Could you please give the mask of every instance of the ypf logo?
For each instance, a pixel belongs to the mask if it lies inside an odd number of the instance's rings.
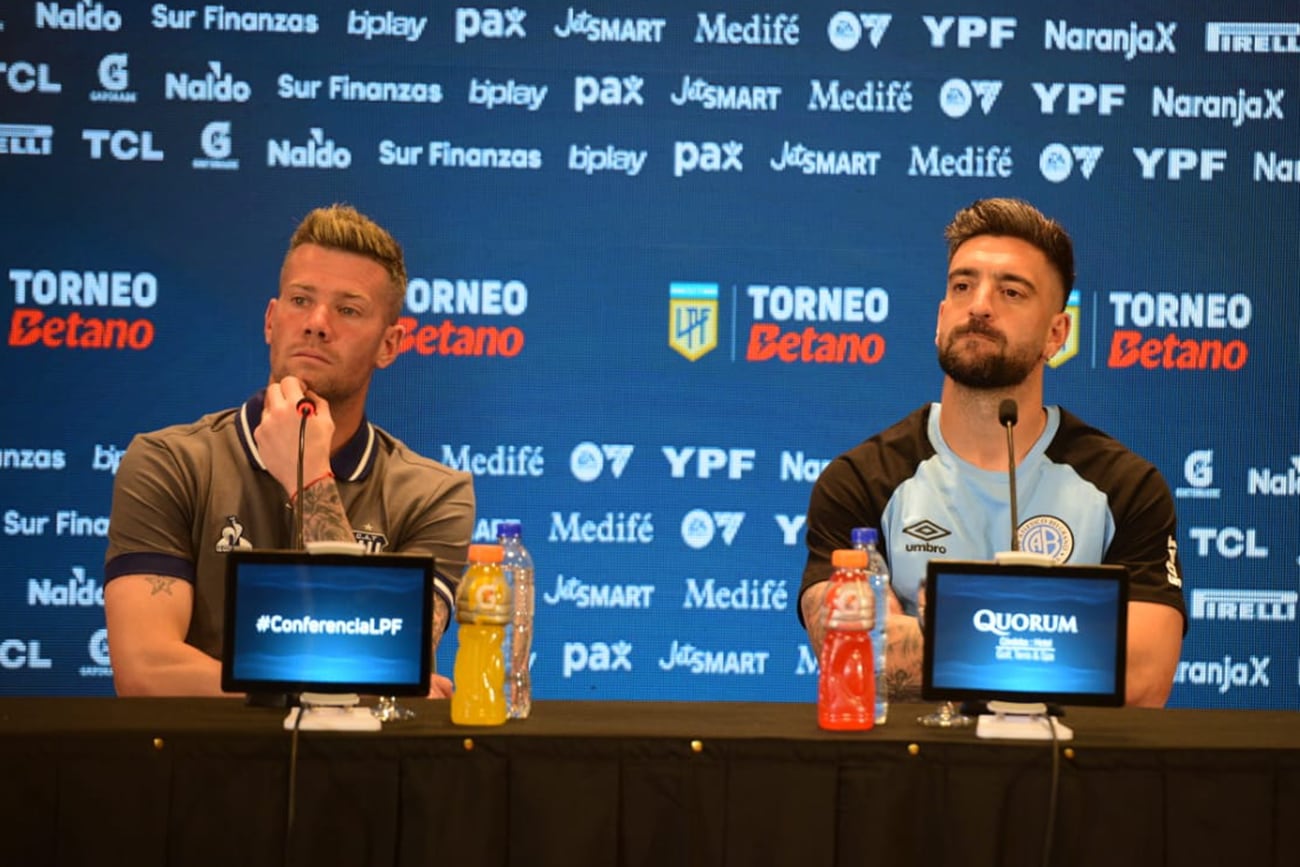
[[[718,333],[718,283],[674,282],[670,284],[669,327],[669,346],[690,361],[694,361],[716,348]]]
[[[1045,179],[1053,183],[1060,183],[1070,178],[1076,168],[1086,181],[1090,178],[1105,148],[1099,145],[1067,145],[1060,143],[1050,143],[1040,153],[1039,165],[1040,171]]]
[[[878,48],[892,20],[892,15],[887,13],[856,13],[848,11],[841,11],[834,14],[829,20],[827,30],[829,40],[833,47],[842,52],[850,51],[857,47],[865,33],[873,48]]]
[[[1057,368],[1078,354],[1080,341],[1081,303],[1081,294],[1078,289],[1071,289],[1064,312],[1069,316],[1070,324],[1069,333],[1065,342],[1057,352],[1046,362],[1050,368]]]
[[[975,104],[977,99],[983,115],[989,115],[1002,89],[1003,82],[999,80],[966,80],[953,77],[942,84],[939,91],[939,103],[942,111],[949,117],[956,119],[965,116]]]

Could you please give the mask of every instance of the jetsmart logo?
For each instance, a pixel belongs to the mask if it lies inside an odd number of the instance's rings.
[[[155,333],[152,321],[144,317],[131,320],[113,317],[86,316],[76,309],[65,315],[47,314],[43,307],[70,307],[149,308],[157,304],[158,279],[150,272],[106,272],[11,268],[7,274],[13,288],[15,305],[10,326],[8,344],[13,347],[41,346],[51,348],[144,350],[152,345]]]
[[[686,593],[682,605],[683,609],[764,611],[786,611],[789,604],[789,594],[786,580],[767,579],[761,581],[757,579],[742,579],[733,585],[720,585],[713,577],[701,582],[689,577],[686,581]]]
[[[872,177],[876,176],[881,156],[881,151],[849,150],[826,150],[812,149],[801,143],[792,143],[788,140],[783,143],[781,154],[768,162],[773,171],[782,172],[788,169],[807,175]]]
[[[88,98],[92,102],[119,103],[137,103],[138,93],[129,90],[129,55],[125,53],[111,53],[103,56],[99,62],[97,70],[100,89],[91,91]]]
[[[71,7],[55,2],[36,2],[35,7],[35,24],[38,29],[72,30],[85,31],[118,31],[122,25],[121,13],[113,9],[106,9],[102,3],[89,0],[82,0]]]
[[[200,78],[191,77],[188,73],[175,73],[169,72],[165,74],[164,97],[168,100],[178,100],[202,102],[245,103],[251,98],[251,85],[246,81],[235,79],[232,74],[224,70],[220,61],[208,61],[208,71]]]
[[[690,674],[733,675],[763,675],[770,651],[709,650],[697,647],[691,643],[674,640],[666,656],[657,661],[661,671],[680,669]]]
[[[799,44],[800,31],[797,14],[777,13],[756,13],[744,20],[730,21],[726,12],[714,13],[710,19],[710,13],[698,12],[697,17],[697,27],[694,39],[695,43],[707,43],[723,45],[791,46]]]
[[[886,320],[889,312],[889,296],[884,288],[852,286],[802,286],[751,284],[746,290],[751,303],[752,322],[745,360],[756,362],[775,361],[804,364],[847,363],[876,364],[883,359],[886,348],[885,338],[877,332],[823,331],[811,324],[789,330],[783,329],[782,324],[793,322],[826,323],[879,324]]]
[[[322,128],[314,127],[309,129],[310,138],[305,144],[295,145],[289,139],[269,140],[267,144],[267,167],[298,168],[310,168],[328,170],[339,170],[348,168],[352,162],[352,152],[346,147],[338,145],[333,140],[326,137]]]
[[[584,9],[579,11],[569,6],[565,22],[554,27],[554,32],[557,37],[564,39],[571,37],[585,38],[588,42],[643,43],[658,43],[662,42],[666,18],[633,18],[605,17],[593,15]]]
[[[1102,28],[1070,26],[1065,19],[1045,21],[1044,49],[1077,52],[1088,52],[1122,54],[1126,60],[1132,60],[1139,54],[1177,53],[1173,35],[1177,27],[1177,22],[1154,22],[1153,28],[1141,27],[1134,21],[1130,21],[1128,28]]]
[[[1232,127],[1240,127],[1248,120],[1283,120],[1282,99],[1286,92],[1283,88],[1265,88],[1260,95],[1248,94],[1245,88],[1239,88],[1235,94],[1189,94],[1176,92],[1173,86],[1152,88],[1152,117],[1200,118],[1231,121]]]
[[[572,603],[573,607],[580,609],[647,609],[651,607],[651,599],[656,587],[649,584],[603,584],[587,583],[575,576],[566,577],[561,573],[557,578],[554,591],[541,595],[545,604],[554,606],[563,603]]]
[[[848,11],[841,11],[833,14],[828,23],[827,32],[830,43],[838,50],[844,52],[850,51],[858,46],[865,35],[873,48],[878,48],[892,20],[892,15],[888,13],[856,13]]]
[[[1253,312],[1250,298],[1242,293],[1188,293],[1110,292],[1108,298],[1114,312],[1114,331],[1107,365],[1114,368],[1139,367],[1151,370],[1241,370],[1249,358],[1249,345],[1242,339],[1201,338],[1188,335],[1188,330],[1243,331],[1251,324]]]
[[[1205,33],[1205,51],[1211,53],[1267,53],[1300,54],[1300,22],[1207,22]]]
[[[581,512],[573,511],[566,516],[559,512],[552,512],[551,525],[548,541],[581,544],[651,544],[654,539],[653,512],[607,512],[599,520],[583,518]]]
[[[1196,619],[1223,621],[1276,622],[1295,622],[1297,604],[1300,594],[1296,591],[1273,590],[1219,589],[1192,589],[1191,618]]]
[[[672,103],[679,106],[695,103],[702,109],[713,111],[775,111],[778,107],[778,101],[783,91],[781,86],[761,85],[732,85],[712,84],[706,78],[683,75],[680,91],[669,96]]]

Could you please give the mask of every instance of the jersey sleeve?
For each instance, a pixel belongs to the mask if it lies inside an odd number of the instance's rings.
[[[129,574],[161,574],[194,582],[195,569],[190,532],[193,516],[193,498],[194,480],[188,477],[181,464],[160,439],[142,434],[134,437],[123,457],[114,481],[105,565],[105,581]]]

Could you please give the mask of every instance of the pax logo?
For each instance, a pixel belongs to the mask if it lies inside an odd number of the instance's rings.
[[[1244,530],[1237,527],[1216,528],[1210,527],[1191,527],[1188,536],[1197,544],[1196,555],[1202,557],[1209,557],[1212,549],[1222,558],[1233,559],[1244,557],[1252,559],[1264,559],[1268,557],[1269,549],[1258,542],[1256,529],[1250,528]]]
[[[1085,180],[1089,180],[1105,148],[1100,145],[1063,144],[1058,142],[1046,145],[1040,154],[1039,163],[1040,171],[1045,179],[1053,183],[1061,183],[1072,177],[1076,169]]]
[[[661,449],[670,466],[670,473],[673,478],[685,478],[692,464],[694,465],[693,475],[700,479],[710,479],[715,472],[725,469],[727,477],[732,480],[738,480],[753,469],[756,453],[754,449],[744,448],[695,447],[689,446],[680,448],[665,446]]]
[[[138,97],[137,93],[129,90],[129,55],[125,53],[111,53],[103,56],[98,65],[97,72],[100,89],[91,91],[88,98],[92,102],[117,103],[135,103]]]
[[[1004,83],[999,80],[968,80],[952,78],[942,84],[939,91],[939,104],[941,109],[947,116],[955,119],[965,116],[975,104],[977,100],[982,114],[987,115],[991,112]]]
[[[933,48],[946,48],[949,35],[953,35],[957,47],[967,49],[986,42],[989,49],[1000,49],[1014,39],[1017,22],[1016,17],[946,16],[939,17],[923,14],[922,19],[930,33],[930,43]]]
[[[859,45],[864,35],[873,48],[878,48],[892,20],[892,15],[887,13],[858,13],[847,11],[841,11],[834,14],[829,20],[827,29],[828,37],[832,46],[843,52],[851,51]]]
[[[709,546],[715,538],[720,538],[725,546],[730,546],[744,521],[746,512],[736,512],[712,511],[701,509],[693,509],[684,516],[681,525],[681,532],[684,543],[692,549],[699,550]]]
[[[1034,81],[1032,87],[1039,100],[1040,112],[1045,115],[1055,114],[1059,109],[1070,115],[1080,115],[1086,112],[1106,116],[1111,115],[1124,104],[1126,85],[1118,83],[1059,82],[1044,82]],[[1059,101],[1064,95],[1064,103]]]
[[[7,63],[0,60],[0,74],[10,90],[16,93],[48,93],[53,94],[62,92],[62,84],[52,80],[49,65],[44,63],[35,64],[25,61]]]
[[[624,640],[610,642],[566,642],[563,647],[562,664],[562,677],[568,679],[576,673],[584,671],[606,673],[622,671],[632,672],[633,668],[630,654],[634,645]]]
[[[675,177],[681,177],[687,173],[697,171],[707,173],[732,172],[743,172],[744,168],[741,158],[744,148],[743,144],[734,140],[724,142],[706,141],[701,142],[687,141],[674,141],[674,149],[673,172]]]
[[[1201,149],[1156,147],[1149,149],[1134,147],[1133,152],[1141,167],[1141,175],[1144,180],[1156,180],[1162,174],[1168,181],[1180,181],[1186,173],[1193,172],[1201,182],[1211,181],[1225,170],[1227,151],[1223,149],[1205,148]],[[1163,173],[1160,168],[1163,160],[1164,166]]]
[[[105,156],[105,145],[107,145],[107,154],[117,161],[132,161],[159,162],[164,160],[166,154],[154,146],[153,131],[90,129],[83,129],[81,138],[89,144],[89,157],[94,160],[102,160]]]
[[[635,449],[632,444],[599,444],[588,440],[576,445],[570,454],[570,472],[580,482],[589,483],[601,478],[607,469],[613,478],[620,479]]]
[[[1219,499],[1220,489],[1212,486],[1214,475],[1213,464],[1214,452],[1211,448],[1189,452],[1184,462],[1184,476],[1187,486],[1175,488],[1175,497],[1180,498],[1203,499]]]
[[[581,113],[584,109],[599,105],[605,107],[643,106],[644,100],[641,91],[645,81],[640,77],[635,75],[621,77],[615,76],[598,77],[590,75],[579,75],[574,78],[574,112]]]
[[[473,38],[495,39],[526,38],[526,33],[523,22],[527,14],[525,10],[515,7],[505,9],[490,7],[458,7],[455,11],[454,41],[460,45]]]

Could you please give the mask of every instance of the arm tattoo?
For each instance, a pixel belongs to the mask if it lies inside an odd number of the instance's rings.
[[[304,541],[356,541],[340,497],[337,485],[331,478],[307,487],[303,492],[300,505],[303,511],[303,533]]]
[[[892,701],[919,701],[921,697],[923,639],[916,618],[896,614],[891,617],[888,627],[887,674],[888,691]]]
[[[172,586],[176,579],[157,575],[153,575],[148,578],[150,585],[150,595],[155,596],[161,594],[172,595]]]
[[[830,585],[828,581],[822,581],[808,588],[803,594],[800,600],[801,610],[804,616],[804,621],[810,640],[812,653],[820,659],[821,651],[826,635],[825,622],[826,618],[823,609],[823,603]]]
[[[433,649],[436,650],[449,622],[450,611],[444,600],[439,596],[435,595],[432,619],[432,639]]]

